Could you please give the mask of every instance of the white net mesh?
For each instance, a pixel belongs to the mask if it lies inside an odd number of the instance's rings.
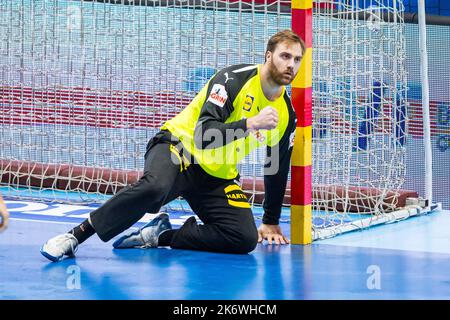
[[[106,194],[114,193],[122,186],[136,179],[143,167],[143,157],[147,141],[155,134],[162,123],[182,110],[215,71],[228,65],[240,63],[263,63],[266,41],[274,32],[291,27],[290,1],[263,0],[219,1],[185,0],[181,1],[114,1],[0,0],[0,131],[1,181],[5,187],[3,192],[10,196],[73,202],[103,202]],[[367,1],[330,0],[316,2],[314,13],[314,69],[313,180],[316,229],[354,221],[354,215],[341,211],[378,214],[393,210],[397,203],[396,197],[404,179],[406,100],[404,61],[405,49],[402,1]],[[260,150],[249,157],[240,167],[241,174],[249,183],[250,192],[259,195],[264,151]]]
[[[403,16],[403,4],[399,1],[315,1],[323,4],[322,8],[317,9],[314,17],[313,62],[313,106],[314,127],[313,150],[313,179],[315,207],[329,208],[318,215],[323,219],[316,219],[316,227],[334,225],[340,225],[346,221],[353,220],[352,216],[341,212],[349,212],[378,214],[394,210],[398,203],[398,190],[402,185],[405,177],[406,107],[406,75],[404,63],[405,47]]]
[[[100,184],[107,184],[113,192],[129,180],[122,182],[108,176],[108,170],[133,171],[142,169],[146,142],[157,131],[161,124],[184,108],[217,69],[236,63],[257,63],[263,61],[265,44],[270,35],[281,29],[288,28],[290,23],[289,2],[277,1],[267,4],[259,4],[251,1],[80,1],[24,0],[20,1],[0,1],[0,49],[2,125],[1,159],[5,159],[2,171],[2,182],[12,187],[22,186],[22,180],[13,177],[29,175],[29,165],[36,180],[47,181],[40,169],[48,164],[61,175],[67,165],[78,167],[63,179],[62,187],[79,193],[80,200],[102,201],[102,198],[86,196],[85,187],[100,196],[103,192]],[[51,192],[50,199],[61,184],[54,180],[51,184],[25,181],[26,188],[35,183],[40,188],[32,194],[40,198]],[[100,176],[102,171],[107,175],[97,178],[84,174],[85,168],[95,168]],[[244,167],[244,175],[253,176],[252,167]],[[27,190],[21,190],[18,195],[30,196]],[[24,162],[31,163],[24,169],[17,168]],[[72,193],[66,201],[78,201]]]

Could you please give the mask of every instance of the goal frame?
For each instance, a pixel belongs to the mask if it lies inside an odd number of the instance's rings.
[[[441,207],[440,204],[432,204],[432,156],[430,126],[428,63],[426,43],[426,25],[424,0],[419,0],[418,15],[420,34],[421,66],[422,100],[424,127],[425,161],[425,199],[407,199],[405,207],[399,210],[358,220],[349,224],[331,227],[321,230],[314,230],[312,219],[312,195],[313,191],[312,178],[312,126],[313,102],[312,80],[313,66],[312,62],[313,38],[313,9],[315,0],[291,0],[291,20],[292,30],[298,34],[305,42],[307,50],[302,60],[300,70],[292,85],[292,102],[298,118],[291,163],[291,240],[293,244],[310,244],[313,240],[329,238],[342,233],[406,219],[412,216],[426,214]]]

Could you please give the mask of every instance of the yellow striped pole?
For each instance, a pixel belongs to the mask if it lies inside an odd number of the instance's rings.
[[[291,240],[292,244],[308,244],[312,242],[312,172],[311,168],[312,162],[312,22],[313,0],[291,0],[292,18],[292,30],[298,34],[305,42],[307,49],[301,63],[300,69],[292,84],[292,101],[297,117],[297,125],[293,151],[292,155],[291,174]]]

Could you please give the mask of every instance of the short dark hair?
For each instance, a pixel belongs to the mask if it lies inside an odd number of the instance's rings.
[[[303,56],[306,50],[306,45],[305,43],[296,33],[289,29],[288,29],[275,33],[271,38],[270,38],[267,44],[266,53],[270,51],[270,52],[274,52],[276,47],[279,43],[286,42],[288,42],[299,43],[301,47],[302,51],[302,56]]]

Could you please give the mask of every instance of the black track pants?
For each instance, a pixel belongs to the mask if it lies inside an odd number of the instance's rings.
[[[213,177],[204,172],[198,164],[191,164],[186,167],[181,160],[182,156],[174,146],[168,142],[169,133],[164,131],[157,134],[148,144],[145,159],[144,175],[134,184],[126,187],[119,192],[99,208],[91,213],[91,220],[96,232],[103,241],[108,241],[134,224],[146,213],[154,213],[159,211],[161,207],[179,196],[183,196],[203,223],[197,224],[195,217],[190,217],[176,233],[171,244],[173,248],[233,253],[248,253],[256,247],[257,241],[257,231],[252,213],[248,201],[239,186],[232,180],[225,180]]]

